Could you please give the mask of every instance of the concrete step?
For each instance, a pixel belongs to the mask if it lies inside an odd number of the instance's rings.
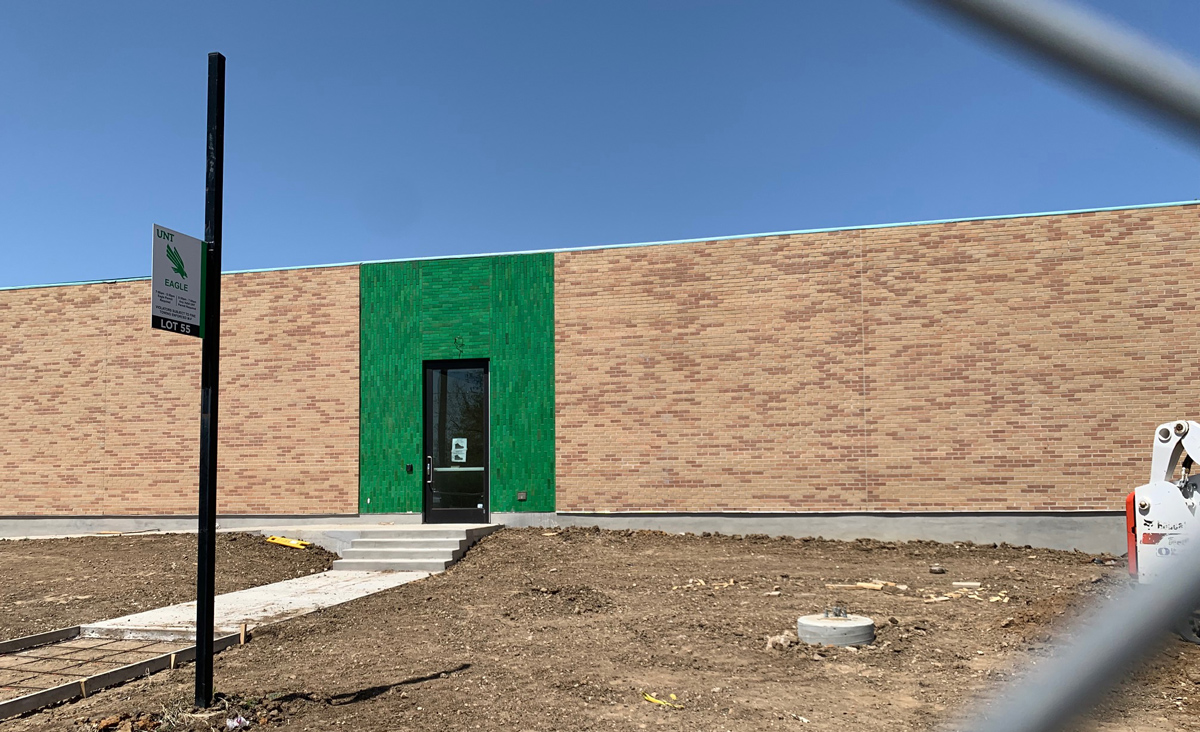
[[[417,547],[418,548],[437,548],[452,551],[463,549],[466,539],[414,538],[402,537],[404,538],[365,538],[353,540],[352,545],[354,549],[400,549]]]
[[[365,539],[413,538],[424,539],[464,539],[473,542],[494,530],[494,526],[486,525],[465,527],[453,525],[435,525],[418,525],[401,528],[364,528],[357,532],[358,538]]]
[[[349,547],[339,550],[342,558],[333,562],[331,569],[365,571],[409,571],[440,572],[459,559],[473,543],[500,527],[494,525],[410,525],[396,528],[366,528],[357,532],[349,542]]]
[[[457,561],[465,552],[465,548],[451,549],[436,547],[425,547],[413,546],[402,548],[360,548],[356,541],[350,549],[343,552],[342,558],[349,560],[442,560]]]
[[[440,539],[463,540],[468,539],[468,532],[461,529],[444,529],[419,531],[400,529],[365,529],[358,532],[358,538],[363,539]]]
[[[331,570],[366,571],[403,571],[442,572],[454,561],[450,559],[438,560],[427,559],[423,560],[410,559],[406,560],[339,559],[332,562]]]

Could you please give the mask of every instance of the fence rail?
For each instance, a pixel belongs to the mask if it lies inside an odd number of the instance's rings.
[[[1047,732],[1063,729],[1148,655],[1158,651],[1171,630],[1190,620],[1193,611],[1200,606],[1200,563],[1184,559],[1169,573],[1111,600],[1082,621],[1070,642],[1019,680],[1005,686],[958,726],[977,732]],[[1200,142],[1200,69],[1180,56],[1160,48],[1157,44],[1079,7],[1059,0],[920,0],[924,3],[955,13],[1118,96],[1133,102],[1136,109],[1151,112]],[[1200,531],[1193,527],[1188,544],[1200,540]]]

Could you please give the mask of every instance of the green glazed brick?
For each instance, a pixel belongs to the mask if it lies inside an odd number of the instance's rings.
[[[553,260],[551,253],[362,265],[360,276],[360,377],[360,513],[415,512],[422,511],[422,365],[425,360],[489,358],[491,413],[490,510],[494,512],[555,510]],[[415,465],[411,476],[403,469],[406,463]],[[518,492],[526,492],[527,500],[517,501]]]

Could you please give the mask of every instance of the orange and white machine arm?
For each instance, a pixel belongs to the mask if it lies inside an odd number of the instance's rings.
[[[1153,582],[1178,556],[1187,554],[1188,537],[1196,520],[1196,493],[1200,492],[1200,475],[1190,476],[1194,456],[1200,457],[1200,423],[1192,421],[1175,421],[1159,425],[1155,432],[1150,481],[1134,490],[1126,499],[1126,525],[1129,543],[1129,571],[1141,582]],[[1182,477],[1173,480],[1176,468],[1182,466]]]

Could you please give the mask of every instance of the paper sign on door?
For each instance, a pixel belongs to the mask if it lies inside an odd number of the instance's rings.
[[[464,463],[467,459],[467,438],[452,438],[451,461],[457,463]]]

